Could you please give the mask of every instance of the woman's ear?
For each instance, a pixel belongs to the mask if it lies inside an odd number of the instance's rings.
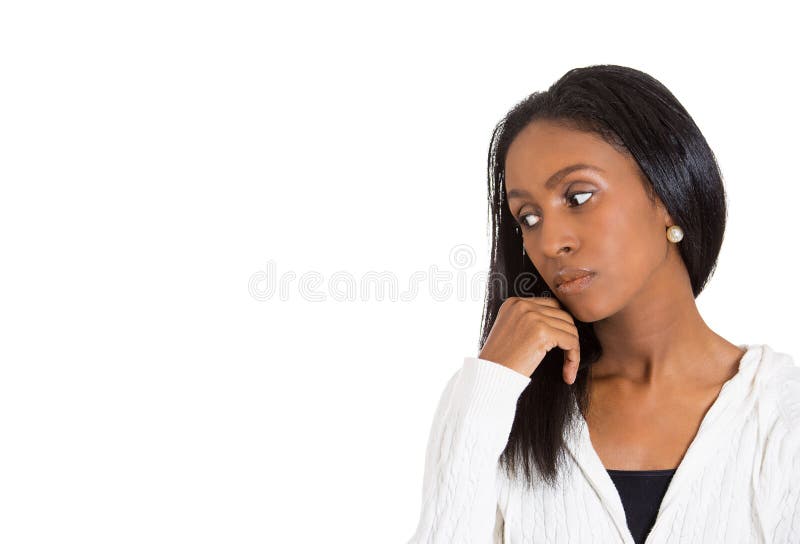
[[[675,224],[671,216],[660,198],[657,195],[655,198],[656,204],[656,208],[659,214],[663,219],[665,226],[669,226]]]

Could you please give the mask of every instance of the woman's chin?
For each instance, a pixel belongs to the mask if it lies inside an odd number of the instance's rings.
[[[590,323],[601,320],[605,317],[605,312],[595,306],[590,300],[583,298],[566,297],[559,295],[558,298],[562,305],[572,314],[575,319],[585,323]]]

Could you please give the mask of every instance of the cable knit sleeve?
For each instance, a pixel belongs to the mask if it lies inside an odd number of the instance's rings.
[[[782,415],[787,426],[786,443],[781,454],[787,460],[782,464],[786,467],[781,481],[788,483],[786,494],[783,498],[780,518],[778,524],[779,529],[778,534],[782,534],[784,531],[788,534],[786,542],[796,543],[800,541],[800,368],[792,366],[781,377],[781,405]]]
[[[415,533],[407,544],[460,543],[490,544],[502,542],[502,517],[498,509],[496,480],[497,462],[506,445],[515,416],[517,400],[530,382],[530,378],[514,370],[494,362],[474,357],[465,357],[462,367],[449,380],[441,396],[429,433],[423,482],[421,515]]]

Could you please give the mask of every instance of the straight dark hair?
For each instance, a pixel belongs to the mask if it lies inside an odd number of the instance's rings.
[[[694,298],[698,296],[715,269],[724,234],[726,219],[726,196],[720,170],[715,157],[700,130],[683,106],[663,84],[644,72],[618,65],[594,65],[569,70],[545,91],[535,92],[514,106],[497,125],[493,131],[488,158],[488,197],[491,237],[490,267],[483,311],[479,349],[483,347],[503,302],[509,296],[553,296],[523,249],[521,232],[508,206],[505,191],[505,161],[510,144],[527,125],[536,120],[556,121],[570,128],[595,133],[618,150],[636,160],[643,174],[642,183],[652,203],[658,195],[675,222],[685,233],[678,247],[690,277]],[[557,347],[549,351],[531,377],[531,382],[519,398],[515,418],[507,445],[499,460],[510,479],[520,475],[531,488],[537,480],[554,485],[565,459],[565,434],[577,430],[578,416],[588,412],[590,377],[589,368],[603,353],[591,323],[580,322],[573,316],[580,338],[581,361],[575,384],[567,386],[562,377],[564,351]]]

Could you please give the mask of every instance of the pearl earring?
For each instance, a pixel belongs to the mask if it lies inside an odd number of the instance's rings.
[[[667,239],[671,242],[675,243],[679,242],[683,239],[684,233],[681,227],[677,226],[678,225],[673,225],[668,228],[666,232]]]

